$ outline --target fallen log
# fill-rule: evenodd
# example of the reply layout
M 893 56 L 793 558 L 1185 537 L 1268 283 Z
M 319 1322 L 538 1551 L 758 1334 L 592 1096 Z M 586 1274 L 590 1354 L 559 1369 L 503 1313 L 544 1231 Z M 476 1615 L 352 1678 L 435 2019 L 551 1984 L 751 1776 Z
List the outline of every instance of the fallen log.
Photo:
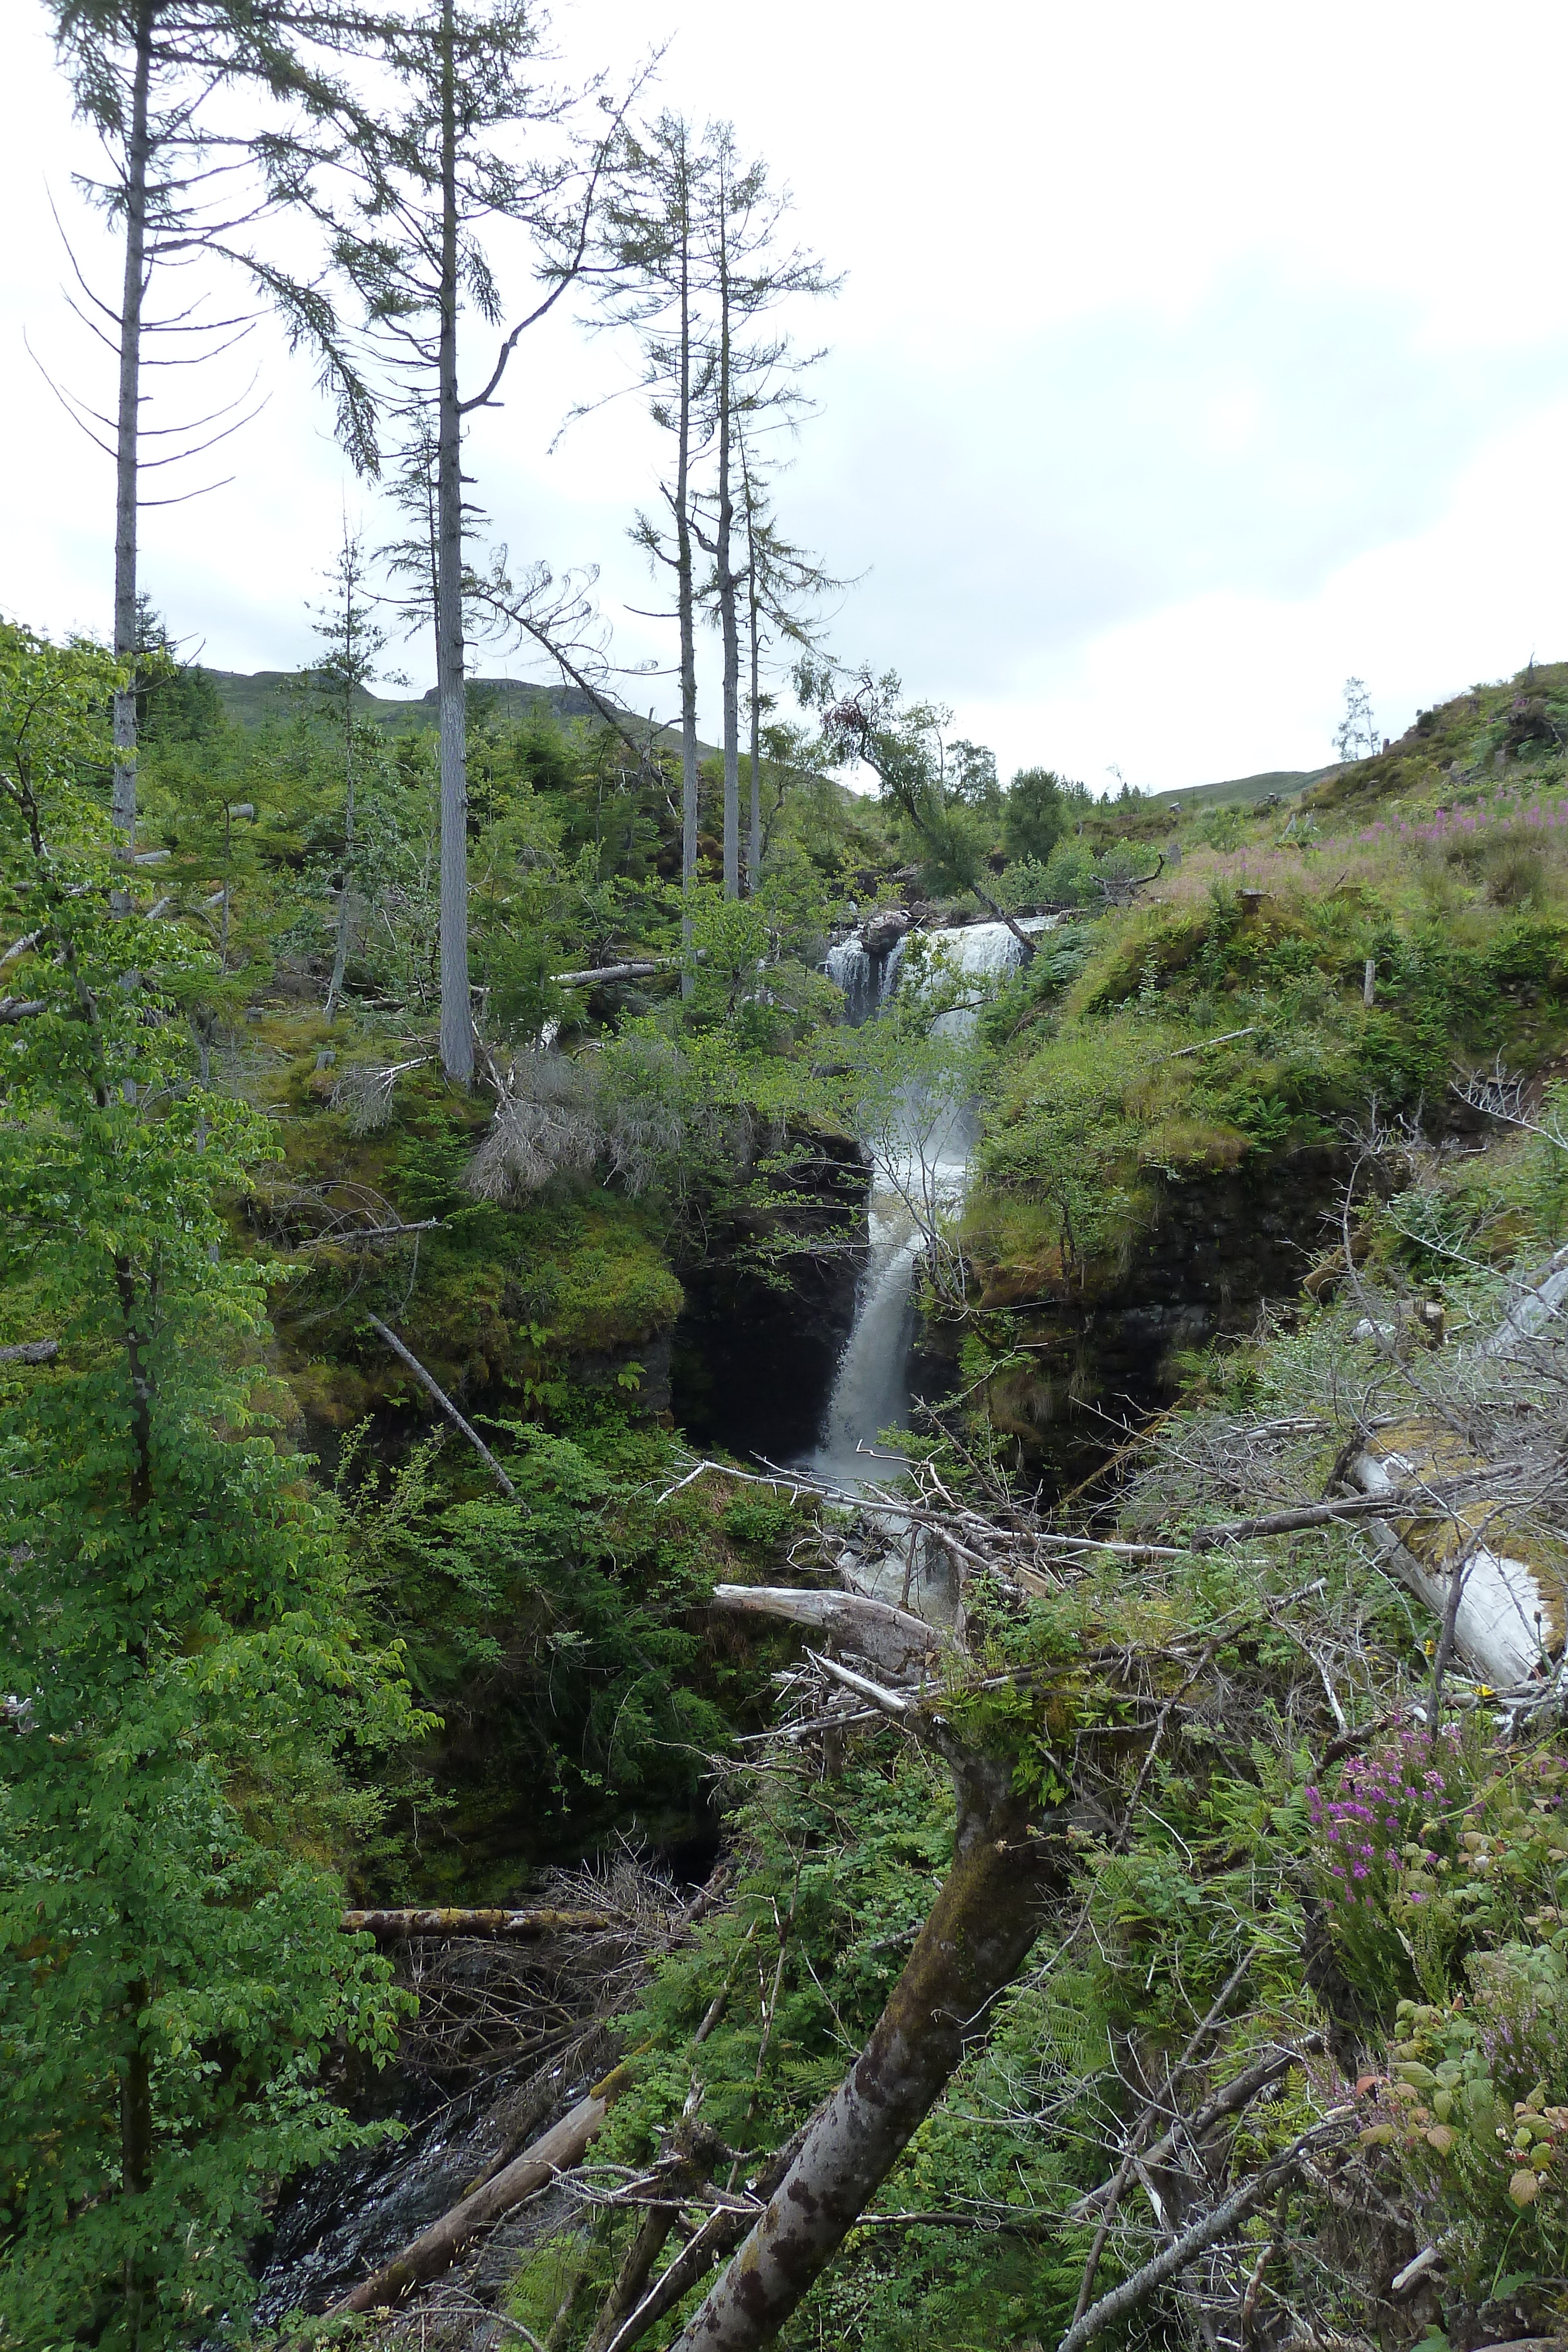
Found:
M 1450 1505 L 1447 1517 L 1406 1517 L 1398 1498 L 1416 1481 L 1439 1482 L 1475 1466 L 1454 1434 L 1433 1424 L 1413 1422 L 1388 1431 L 1351 1459 L 1346 1474 L 1377 1512 L 1385 1558 L 1411 1591 L 1446 1624 L 1456 1578 L 1459 1584 L 1454 1623 L 1454 1643 L 1483 1683 L 1500 1690 L 1542 1677 L 1562 1654 L 1568 1628 L 1568 1593 L 1561 1560 L 1523 1527 L 1499 1496 L 1482 1492 Z
M 59 1352 L 59 1341 L 52 1339 L 40 1339 L 0 1347 L 0 1362 L 19 1362 L 37 1364 L 53 1361 Z
M 941 1630 L 895 1605 L 846 1591 L 722 1585 L 716 1587 L 713 1599 L 720 1607 L 786 1620 L 811 1627 L 894 1675 L 920 1669 L 951 1643 Z
M 384 1941 L 421 1937 L 545 1937 L 552 1934 L 608 1931 L 619 1924 L 610 1914 L 587 1910 L 474 1908 L 468 1907 L 345 1909 L 340 1921 L 343 1932 L 367 1932 Z
M 552 984 L 563 987 L 597 985 L 627 979 L 653 976 L 674 966 L 677 959 L 658 959 L 643 961 L 631 961 L 611 965 L 551 974 Z
M 624 2064 L 600 2082 L 557 2123 L 487 2181 L 438 2220 L 390 2263 L 336 2303 L 327 2315 L 334 2317 L 393 2306 L 418 2285 L 450 2267 L 469 2242 L 549 2183 L 560 2172 L 576 2167 L 630 2075 Z

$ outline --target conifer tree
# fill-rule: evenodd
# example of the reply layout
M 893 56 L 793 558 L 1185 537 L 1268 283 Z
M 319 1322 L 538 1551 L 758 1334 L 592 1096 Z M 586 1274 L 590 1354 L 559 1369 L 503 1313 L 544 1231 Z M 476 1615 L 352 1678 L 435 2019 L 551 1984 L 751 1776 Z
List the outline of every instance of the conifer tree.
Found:
M 572 150 L 519 160 L 513 149 L 519 132 L 559 122 L 572 101 L 531 79 L 542 27 L 531 0 L 484 0 L 471 8 L 439 0 L 411 23 L 388 24 L 383 50 L 402 90 L 401 108 L 390 122 L 365 123 L 336 159 L 346 200 L 323 180 L 311 200 L 334 229 L 336 258 L 363 299 L 370 333 L 398 388 L 391 402 L 416 467 L 425 467 L 434 538 L 434 614 L 438 698 L 441 866 L 441 1061 L 448 1077 L 466 1087 L 475 1065 L 469 985 L 465 685 L 465 543 L 471 519 L 464 499 L 463 446 L 466 420 L 496 397 L 522 334 L 549 312 L 582 266 L 604 143 L 586 162 Z M 501 338 L 484 384 L 465 397 L 459 381 L 465 312 L 491 329 L 503 324 L 502 292 L 485 247 L 484 228 L 504 219 L 523 225 L 537 236 L 545 292 Z
M 0 1618 L 7 1688 L 0 1752 L 0 2339 L 23 2347 L 91 2341 L 111 2352 L 145 2352 L 234 2325 L 249 2300 L 245 2252 L 265 2182 L 317 2162 L 357 2135 L 320 2088 L 319 2062 L 336 2042 L 384 2058 L 394 2045 L 397 1999 L 368 1942 L 340 1933 L 341 1883 L 319 1857 L 352 1829 L 336 1760 L 348 1742 L 371 1748 L 417 1727 L 394 1658 L 358 1648 L 335 1529 L 269 1433 L 258 1390 L 267 1268 L 235 1253 L 223 1210 L 277 1147 L 256 1113 L 192 1083 L 187 1030 L 172 1012 L 204 975 L 185 933 L 130 910 L 111 917 L 110 832 L 89 785 L 109 752 L 101 712 L 126 673 L 104 656 L 6 631 L 0 639 L 0 885 L 10 950 L 0 1144 L 0 1284 L 13 1317 L 23 1306 L 37 1327 L 0 1387 Z
M 371 729 L 359 714 L 358 699 L 379 676 L 378 664 L 388 639 L 375 618 L 361 539 L 345 521 L 340 552 L 329 576 L 329 602 L 316 610 L 313 625 L 321 648 L 309 677 L 329 716 L 341 754 L 344 791 L 343 854 L 336 914 L 333 965 L 325 1004 L 326 1019 L 333 1022 L 343 994 L 354 908 L 356 794 L 362 751 L 377 749 Z
M 789 296 L 821 295 L 837 289 L 815 257 L 798 249 L 783 253 L 777 241 L 789 198 L 770 187 L 763 161 L 741 167 L 732 129 L 726 123 L 709 132 L 713 166 L 702 214 L 706 264 L 704 293 L 712 316 L 715 478 L 711 499 L 711 533 L 697 530 L 714 567 L 708 591 L 722 639 L 723 871 L 725 896 L 739 896 L 742 858 L 738 784 L 740 653 L 739 598 L 750 568 L 735 561 L 737 529 L 744 530 L 747 557 L 757 552 L 747 457 L 748 440 L 753 466 L 766 435 L 797 424 L 804 402 L 798 377 L 823 354 L 797 352 L 786 334 L 758 340 L 755 322 Z
M 312 348 L 337 402 L 340 435 L 356 467 L 373 466 L 373 414 L 368 390 L 348 354 L 322 289 L 255 249 L 253 231 L 290 195 L 298 173 L 302 122 L 329 112 L 341 93 L 303 60 L 296 32 L 307 14 L 255 6 L 247 0 L 50 0 L 59 58 L 72 83 L 78 113 L 96 129 L 106 153 L 107 176 L 83 184 L 124 236 L 119 300 L 99 299 L 77 265 L 89 327 L 114 351 L 118 382 L 112 418 L 68 390 L 60 395 L 78 423 L 114 459 L 116 474 L 112 645 L 126 681 L 115 693 L 112 810 L 120 856 L 128 861 L 135 853 L 140 511 L 202 493 L 198 488 L 147 498 L 142 477 L 202 454 L 239 428 L 232 404 L 174 423 L 147 424 L 146 346 L 150 339 L 169 339 L 160 367 L 198 365 L 219 356 L 248 330 L 245 317 L 204 318 L 199 300 L 174 297 L 168 316 L 152 316 L 148 305 L 154 285 L 203 256 L 238 266 L 244 278 L 279 310 L 292 342 Z M 245 92 L 245 128 L 214 122 L 214 100 L 237 87 Z M 332 47 L 353 37 L 319 12 L 308 18 L 309 37 Z M 262 95 L 287 105 L 258 121 L 254 111 Z
M 666 112 L 642 131 L 627 133 L 617 146 L 615 171 L 592 257 L 601 315 L 608 324 L 632 326 L 643 352 L 639 388 L 647 394 L 652 419 L 673 438 L 672 466 L 660 491 L 666 516 L 640 511 L 632 534 L 652 561 L 673 574 L 678 640 L 682 777 L 682 887 L 689 903 L 683 918 L 683 938 L 689 949 L 693 930 L 689 901 L 697 869 L 698 772 L 695 646 L 697 470 L 712 438 L 715 357 L 701 312 L 703 205 L 715 159 L 685 117 Z M 692 974 L 683 974 L 683 994 L 692 994 Z

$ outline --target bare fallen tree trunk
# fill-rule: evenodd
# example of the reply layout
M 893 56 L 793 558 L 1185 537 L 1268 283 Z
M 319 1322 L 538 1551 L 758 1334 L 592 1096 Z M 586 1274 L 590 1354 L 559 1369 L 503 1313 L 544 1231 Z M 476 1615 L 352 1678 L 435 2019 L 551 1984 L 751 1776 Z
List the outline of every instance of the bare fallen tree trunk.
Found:
M 679 960 L 664 958 L 656 960 L 631 961 L 601 967 L 584 969 L 552 974 L 551 981 L 556 986 L 592 986 L 622 980 L 653 976 L 665 970 L 674 968 Z
M 608 1913 L 586 1910 L 437 1907 L 344 1910 L 340 1925 L 345 1932 L 366 1931 L 385 1941 L 418 1937 L 523 1937 L 610 1930 L 619 1923 Z
M 842 1591 L 723 1585 L 715 1588 L 715 1601 L 723 1608 L 790 1621 L 812 1628 L 894 1675 L 926 1670 L 948 1643 L 944 1633 L 923 1619 L 892 1604 Z
M 417 2285 L 449 2267 L 472 2238 L 498 2221 L 561 2172 L 578 2165 L 628 2077 L 622 2066 L 593 2087 L 567 2115 L 492 2178 L 437 2221 L 392 2261 L 333 2305 L 329 2317 L 392 2306 Z
M 1382 1548 L 1388 1565 L 1445 1624 L 1453 1603 L 1453 1640 L 1477 1673 L 1492 1688 L 1506 1689 L 1548 1675 L 1568 1633 L 1568 1599 L 1561 1569 L 1500 1502 L 1482 1492 L 1442 1516 L 1403 1516 L 1422 1477 L 1452 1479 L 1458 1449 L 1451 1433 L 1413 1422 L 1354 1456 L 1346 1473 L 1373 1506 L 1383 1503 Z

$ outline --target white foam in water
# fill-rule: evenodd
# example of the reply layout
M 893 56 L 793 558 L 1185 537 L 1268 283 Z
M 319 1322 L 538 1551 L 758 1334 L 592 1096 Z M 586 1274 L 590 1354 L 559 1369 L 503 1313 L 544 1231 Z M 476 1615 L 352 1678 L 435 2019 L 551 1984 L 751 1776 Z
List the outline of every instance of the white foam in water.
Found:
M 839 1361 L 819 1444 L 806 1466 L 852 1492 L 868 1479 L 896 1475 L 896 1462 L 872 1462 L 859 1448 L 874 1448 L 880 1429 L 906 1425 L 910 1405 L 909 1357 L 915 1333 L 914 1283 L 926 1227 L 936 1214 L 951 1216 L 961 1205 L 977 1128 L 972 1106 L 961 1103 L 934 1112 L 923 1091 L 911 1089 L 890 1154 L 875 1167 L 869 1207 L 871 1257 L 861 1287 L 855 1319 Z M 874 1016 L 894 992 L 904 959 L 907 933 L 884 958 L 870 958 L 855 938 L 829 951 L 827 970 L 845 991 L 847 1013 L 852 1024 Z M 990 922 L 925 935 L 929 948 L 949 970 L 977 978 L 999 976 L 1021 961 L 1018 940 L 1006 924 Z M 964 1006 L 939 1016 L 936 1029 L 958 1036 L 974 1027 L 975 1009 Z M 1050 929 L 1056 918 L 1030 918 L 1019 925 L 1027 933 Z

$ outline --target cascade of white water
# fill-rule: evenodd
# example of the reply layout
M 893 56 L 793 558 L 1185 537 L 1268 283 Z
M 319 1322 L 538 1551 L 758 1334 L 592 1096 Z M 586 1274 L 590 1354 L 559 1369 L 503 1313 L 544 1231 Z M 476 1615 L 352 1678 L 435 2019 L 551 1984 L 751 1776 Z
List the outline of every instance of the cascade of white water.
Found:
M 871 1254 L 861 1286 L 854 1321 L 840 1359 L 820 1441 L 809 1465 L 820 1475 L 852 1490 L 874 1469 L 859 1448 L 874 1446 L 879 1430 L 905 1423 L 910 1405 L 909 1356 L 915 1332 L 914 1279 L 927 1237 L 923 1220 L 935 1213 L 948 1216 L 960 1205 L 977 1129 L 971 1106 L 960 1104 L 936 1117 L 923 1093 L 915 1089 L 905 1103 L 897 1132 L 874 1166 L 869 1209 Z M 992 921 L 925 935 L 931 959 L 950 972 L 982 979 L 998 977 L 1022 961 L 1019 940 L 1005 923 Z M 828 970 L 845 990 L 847 1015 L 853 1024 L 874 1015 L 898 987 L 909 933 L 883 959 L 873 960 L 854 940 L 830 952 Z M 976 1020 L 975 1008 L 963 1005 L 939 1016 L 935 1027 L 946 1034 L 966 1034 Z M 1030 918 L 1020 925 L 1027 934 L 1051 928 L 1054 918 Z M 873 983 L 873 960 L 883 964 Z M 861 990 L 859 1013 L 852 982 Z
M 829 949 L 825 971 L 845 994 L 847 1019 L 851 1026 L 858 1026 L 877 1014 L 892 990 L 903 940 L 890 948 L 869 950 L 858 933 Z

